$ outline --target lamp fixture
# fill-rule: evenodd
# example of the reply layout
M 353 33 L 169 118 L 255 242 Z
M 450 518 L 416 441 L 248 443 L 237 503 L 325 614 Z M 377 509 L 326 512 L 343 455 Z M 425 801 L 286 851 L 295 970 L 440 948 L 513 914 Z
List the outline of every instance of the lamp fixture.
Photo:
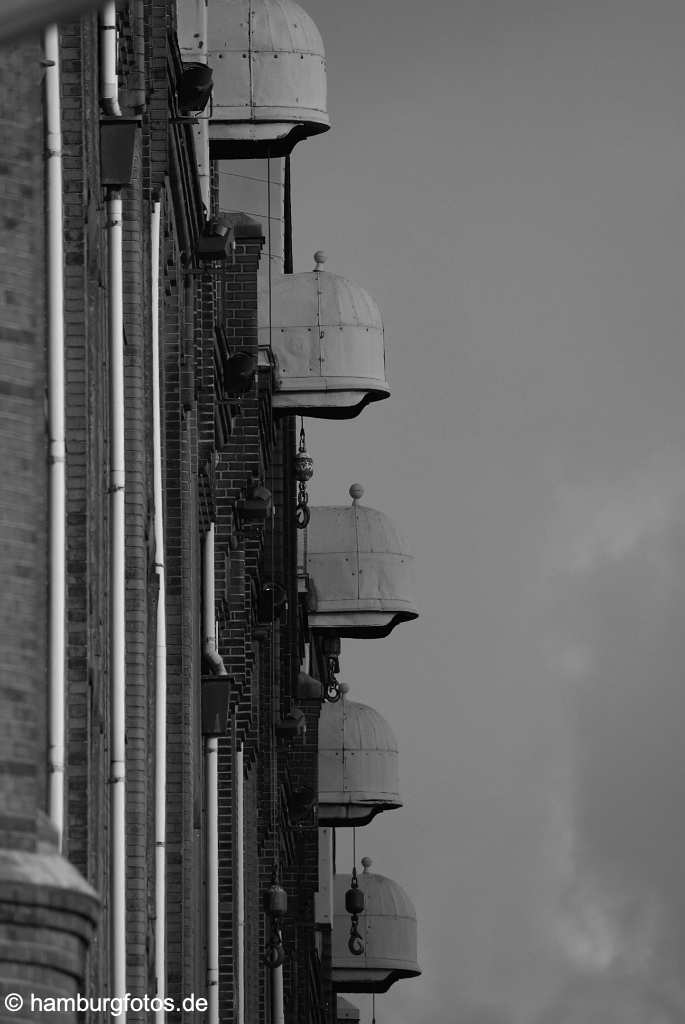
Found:
M 213 86 L 212 69 L 207 64 L 198 62 L 192 62 L 183 64 L 183 70 L 178 83 L 177 91 L 180 110 L 183 115 L 202 112 L 209 101 Z

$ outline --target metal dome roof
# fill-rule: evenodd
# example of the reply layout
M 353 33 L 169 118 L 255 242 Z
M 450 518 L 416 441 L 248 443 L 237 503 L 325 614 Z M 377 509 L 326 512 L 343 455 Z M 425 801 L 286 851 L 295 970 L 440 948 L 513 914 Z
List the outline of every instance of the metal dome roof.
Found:
M 271 311 L 271 330 L 267 325 L 260 329 L 260 344 L 271 344 L 276 363 L 273 407 L 287 412 L 321 418 L 350 418 L 358 415 L 369 402 L 387 398 L 390 392 L 385 375 L 385 354 L 382 318 L 374 299 L 363 289 L 341 276 L 322 271 L 319 264 L 326 258 L 317 252 L 317 265 L 314 271 L 281 276 L 272 282 Z
M 326 108 L 326 78 L 324 48 L 318 29 L 308 14 L 293 0 L 213 0 L 209 6 L 208 61 L 212 68 L 214 81 L 212 114 L 210 125 L 210 153 L 216 159 L 255 156 L 282 156 L 289 152 L 299 140 L 329 129 L 330 123 Z
M 334 881 L 334 920 L 332 950 L 332 978 L 334 989 L 339 992 L 386 992 L 398 979 L 418 976 L 422 973 L 417 961 L 417 926 L 415 909 L 403 889 L 391 879 L 368 871 L 371 861 L 363 858 L 364 870 L 359 877 L 359 888 L 365 893 L 365 910 L 359 917 L 358 927 L 364 944 L 364 952 L 358 956 L 351 954 L 348 948 L 350 918 L 345 908 L 345 893 L 350 885 L 350 875 L 336 875 Z
M 388 635 L 398 623 L 419 617 L 411 595 L 413 582 L 412 559 L 402 538 L 394 524 L 385 514 L 357 503 L 364 491 L 358 484 L 349 490 L 356 495 L 351 506 L 312 507 L 306 540 L 309 608 L 308 623 L 312 630 L 331 633 L 343 637 L 383 637 Z
M 403 806 L 399 794 L 397 741 L 388 723 L 375 709 L 364 704 L 344 699 L 335 703 L 324 702 L 321 709 L 318 743 L 319 788 L 318 821 L 323 826 L 361 826 L 367 824 L 379 812 Z

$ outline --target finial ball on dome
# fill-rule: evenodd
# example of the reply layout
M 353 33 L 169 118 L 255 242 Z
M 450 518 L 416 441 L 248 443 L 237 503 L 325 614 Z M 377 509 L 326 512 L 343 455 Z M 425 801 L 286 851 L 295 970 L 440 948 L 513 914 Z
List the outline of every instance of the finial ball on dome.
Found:
M 361 863 L 364 871 L 368 871 L 368 869 L 372 866 L 373 862 L 371 858 L 367 856 L 361 858 Z
M 364 493 L 364 489 L 362 485 L 358 483 L 353 483 L 349 489 L 349 493 L 354 501 L 361 499 Z
M 320 269 L 321 265 L 325 263 L 327 258 L 325 252 L 318 250 L 314 253 L 315 271 Z

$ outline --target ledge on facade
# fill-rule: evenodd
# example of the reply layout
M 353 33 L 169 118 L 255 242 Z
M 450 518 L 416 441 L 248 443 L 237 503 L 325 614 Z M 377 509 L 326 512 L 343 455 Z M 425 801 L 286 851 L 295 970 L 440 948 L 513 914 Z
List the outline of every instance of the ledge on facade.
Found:
M 258 221 L 242 211 L 221 211 L 221 217 L 227 221 L 233 230 L 235 240 L 248 238 L 264 240 L 265 236 L 262 224 Z
M 39 971 L 54 977 L 62 995 L 83 985 L 86 953 L 99 917 L 99 900 L 96 893 L 71 863 L 57 851 L 55 831 L 43 814 L 37 828 L 37 845 L 35 851 L 0 848 L 0 975 L 11 978 L 19 993 Z

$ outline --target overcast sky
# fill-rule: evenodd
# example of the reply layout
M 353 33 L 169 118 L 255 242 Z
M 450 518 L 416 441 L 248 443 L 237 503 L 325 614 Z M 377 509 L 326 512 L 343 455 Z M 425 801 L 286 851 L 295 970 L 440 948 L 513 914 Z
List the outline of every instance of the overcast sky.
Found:
M 404 809 L 382 815 L 357 835 L 358 850 L 405 887 L 418 908 L 422 978 L 398 983 L 376 1002 L 378 1024 L 463 1024 L 598 1021 L 598 989 L 630 973 L 635 992 L 648 988 L 677 1001 L 685 958 L 685 696 L 685 526 L 685 7 L 677 0 L 425 0 L 306 0 L 327 47 L 331 132 L 298 146 L 293 157 L 295 270 L 311 269 L 314 249 L 327 251 L 327 268 L 371 290 L 384 314 L 393 396 L 346 423 L 306 422 L 316 472 L 310 488 L 312 504 L 345 504 L 351 481 L 365 485 L 364 502 L 395 517 L 414 550 L 421 617 L 383 640 L 343 642 L 342 674 L 354 697 L 380 709 L 398 734 Z M 626 1005 L 605 1017 L 632 1024 Z M 370 1022 L 369 999 L 361 995 L 362 1024 Z

